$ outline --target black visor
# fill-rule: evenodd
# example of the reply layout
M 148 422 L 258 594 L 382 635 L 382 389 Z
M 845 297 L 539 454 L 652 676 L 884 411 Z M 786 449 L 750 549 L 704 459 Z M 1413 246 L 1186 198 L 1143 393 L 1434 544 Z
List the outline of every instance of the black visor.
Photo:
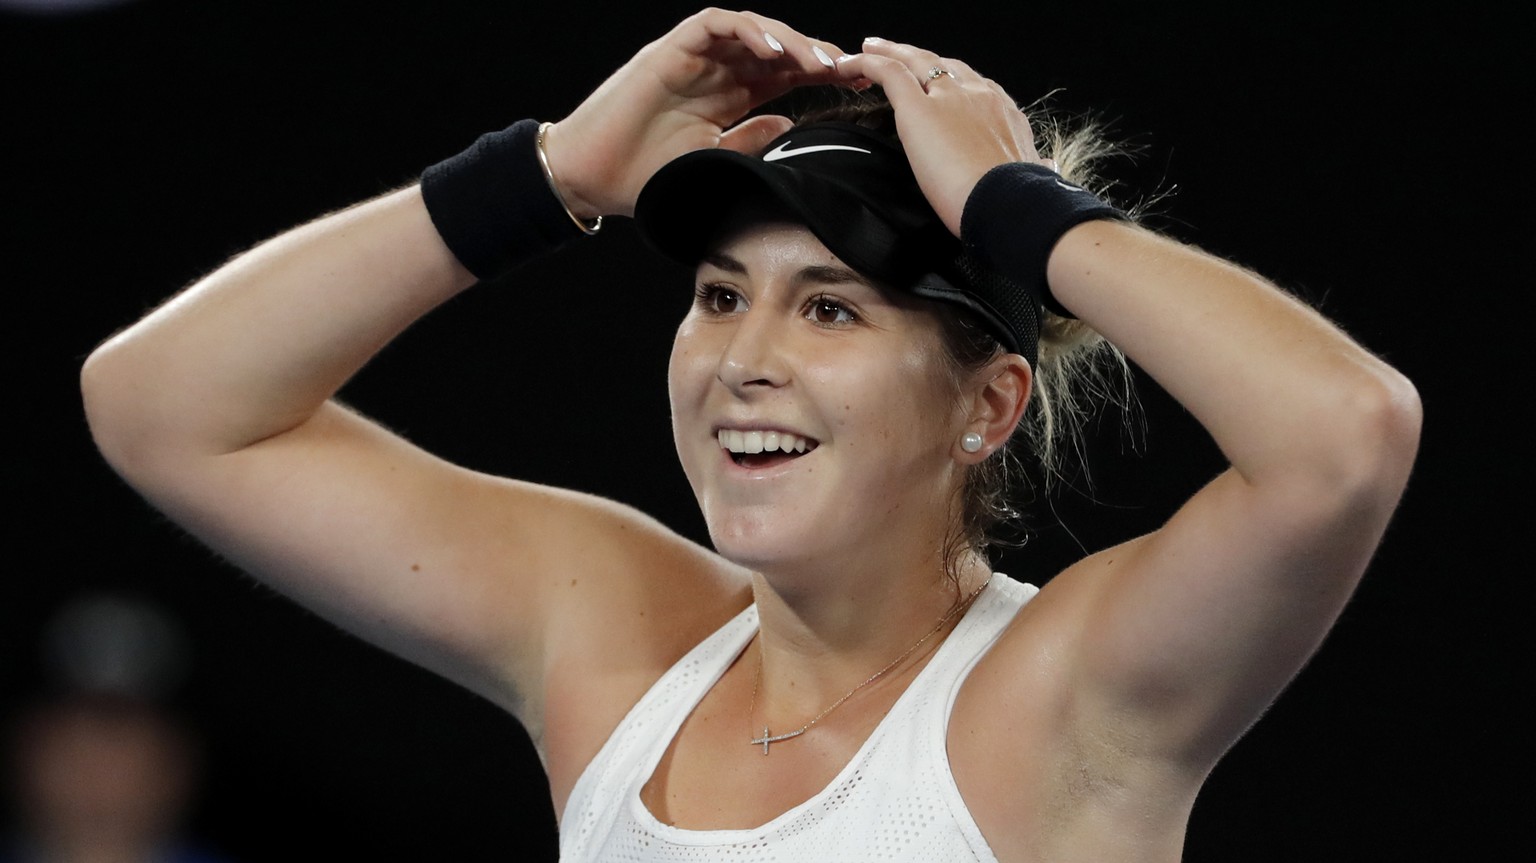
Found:
M 765 195 L 803 223 L 838 258 L 876 282 L 928 298 L 961 305 L 977 314 L 1008 350 L 1035 364 L 1039 303 L 1020 287 L 981 266 L 949 231 L 922 195 L 905 154 L 896 142 L 872 130 L 844 122 L 824 122 L 793 129 L 772 142 L 760 158 L 720 149 L 694 151 L 671 161 L 651 178 L 636 201 L 635 219 L 648 242 L 665 256 L 690 265 L 698 263 L 718 239 L 724 216 L 740 202 Z

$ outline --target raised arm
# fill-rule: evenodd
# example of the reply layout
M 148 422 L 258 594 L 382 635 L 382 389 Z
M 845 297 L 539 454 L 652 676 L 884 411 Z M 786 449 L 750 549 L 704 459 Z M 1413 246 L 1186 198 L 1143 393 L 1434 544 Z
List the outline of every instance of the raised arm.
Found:
M 696 637 L 699 624 L 742 587 L 718 559 L 627 508 L 591 497 L 478 474 L 444 463 L 335 402 L 331 397 L 372 355 L 413 321 L 477 281 L 456 252 L 472 247 L 445 224 L 476 224 L 464 200 L 425 205 L 421 187 L 411 186 L 289 231 L 240 256 L 98 348 L 84 365 L 82 386 L 91 430 L 108 461 L 156 506 L 245 569 L 354 632 L 476 689 L 537 725 L 545 669 L 585 643 L 625 645 L 637 665 L 645 666 L 647 647 Z M 545 143 L 557 186 L 581 218 L 626 211 L 653 169 L 690 148 L 719 146 L 753 148 L 787 121 L 769 116 L 726 130 L 757 104 L 797 84 L 826 78 L 825 49 L 776 20 L 711 9 L 689 19 L 644 50 L 547 136 Z M 496 175 L 533 172 L 534 183 L 511 184 L 528 200 L 496 201 L 492 208 L 533 235 L 580 235 L 543 181 L 531 135 L 523 134 L 496 157 L 521 160 L 516 171 L 492 165 Z M 702 591 L 696 604 L 678 600 L 683 586 Z M 510 237 L 527 255 L 541 240 Z
M 1029 628 L 1009 634 L 1022 664 L 1036 666 L 1048 655 L 1062 716 L 1129 758 L 1166 764 L 1196 782 L 1314 652 L 1366 567 L 1404 488 L 1417 445 L 1420 407 L 1412 384 L 1318 315 L 1251 272 L 1125 222 L 1089 221 L 1067 230 L 1042 262 L 1050 292 L 1059 303 L 1110 339 L 1190 411 L 1212 436 L 1232 464 L 1154 533 L 1091 557 L 1056 578 L 1032 608 Z M 1040 161 L 1025 119 L 1002 90 L 962 63 L 903 45 L 873 42 L 843 70 L 883 84 L 921 184 L 942 218 L 1000 262 L 1010 256 L 1006 225 L 1030 223 L 1029 200 L 1009 197 L 996 165 Z M 970 206 L 1010 220 L 972 237 Z M 929 82 L 925 72 L 936 67 L 954 71 Z
M 1305 306 L 1243 269 L 1128 225 L 1093 221 L 1066 234 L 1051 257 L 1050 282 L 1060 301 L 1125 350 L 1203 424 L 1232 464 L 1155 532 L 1083 563 L 1081 677 L 1099 685 L 1106 716 L 1128 707 L 1154 719 L 1171 751 L 1199 768 L 1212 763 L 1253 721 L 1317 647 L 1361 577 L 1403 492 L 1417 446 L 1420 404 L 1410 383 Z

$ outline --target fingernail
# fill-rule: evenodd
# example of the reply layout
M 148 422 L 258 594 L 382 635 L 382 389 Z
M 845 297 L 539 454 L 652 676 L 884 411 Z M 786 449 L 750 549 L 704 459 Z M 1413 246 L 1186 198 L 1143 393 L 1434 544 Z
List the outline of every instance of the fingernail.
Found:
M 843 54 L 836 58 L 835 63 L 839 65 L 852 59 L 853 59 L 853 55 L 847 54 Z
M 823 49 L 818 46 L 813 46 L 813 53 L 822 64 L 828 68 L 835 68 L 835 63 L 832 59 Z
M 783 53 L 785 49 L 781 43 L 770 33 L 765 32 L 764 37 L 767 44 L 776 52 Z
M 885 40 L 879 37 L 873 36 L 864 38 L 864 44 L 872 44 L 881 43 L 885 41 Z

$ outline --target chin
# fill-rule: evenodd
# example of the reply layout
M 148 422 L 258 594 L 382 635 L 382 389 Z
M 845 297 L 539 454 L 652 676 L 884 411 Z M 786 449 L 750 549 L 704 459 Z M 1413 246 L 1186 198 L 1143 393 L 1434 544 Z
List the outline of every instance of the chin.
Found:
M 756 570 L 771 570 L 794 565 L 816 555 L 815 549 L 820 545 L 802 527 L 793 523 L 794 515 L 780 512 L 756 512 L 751 514 L 738 514 L 726 519 L 707 518 L 711 541 L 717 553 L 734 564 Z
M 710 538 L 716 552 L 733 563 L 755 569 L 773 563 L 782 557 L 787 542 L 781 531 L 764 529 L 757 525 L 745 526 L 740 524 L 718 525 L 711 523 L 709 528 Z

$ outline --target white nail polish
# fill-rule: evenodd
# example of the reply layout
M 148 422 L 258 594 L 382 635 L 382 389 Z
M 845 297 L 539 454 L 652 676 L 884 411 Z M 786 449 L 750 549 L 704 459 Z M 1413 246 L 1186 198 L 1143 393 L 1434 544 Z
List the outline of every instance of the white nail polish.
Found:
M 783 53 L 785 49 L 781 43 L 770 33 L 765 32 L 764 37 L 768 45 L 775 51 L 779 53 Z
M 835 64 L 831 57 L 819 46 L 813 46 L 813 53 L 822 64 L 828 68 L 835 68 Z

